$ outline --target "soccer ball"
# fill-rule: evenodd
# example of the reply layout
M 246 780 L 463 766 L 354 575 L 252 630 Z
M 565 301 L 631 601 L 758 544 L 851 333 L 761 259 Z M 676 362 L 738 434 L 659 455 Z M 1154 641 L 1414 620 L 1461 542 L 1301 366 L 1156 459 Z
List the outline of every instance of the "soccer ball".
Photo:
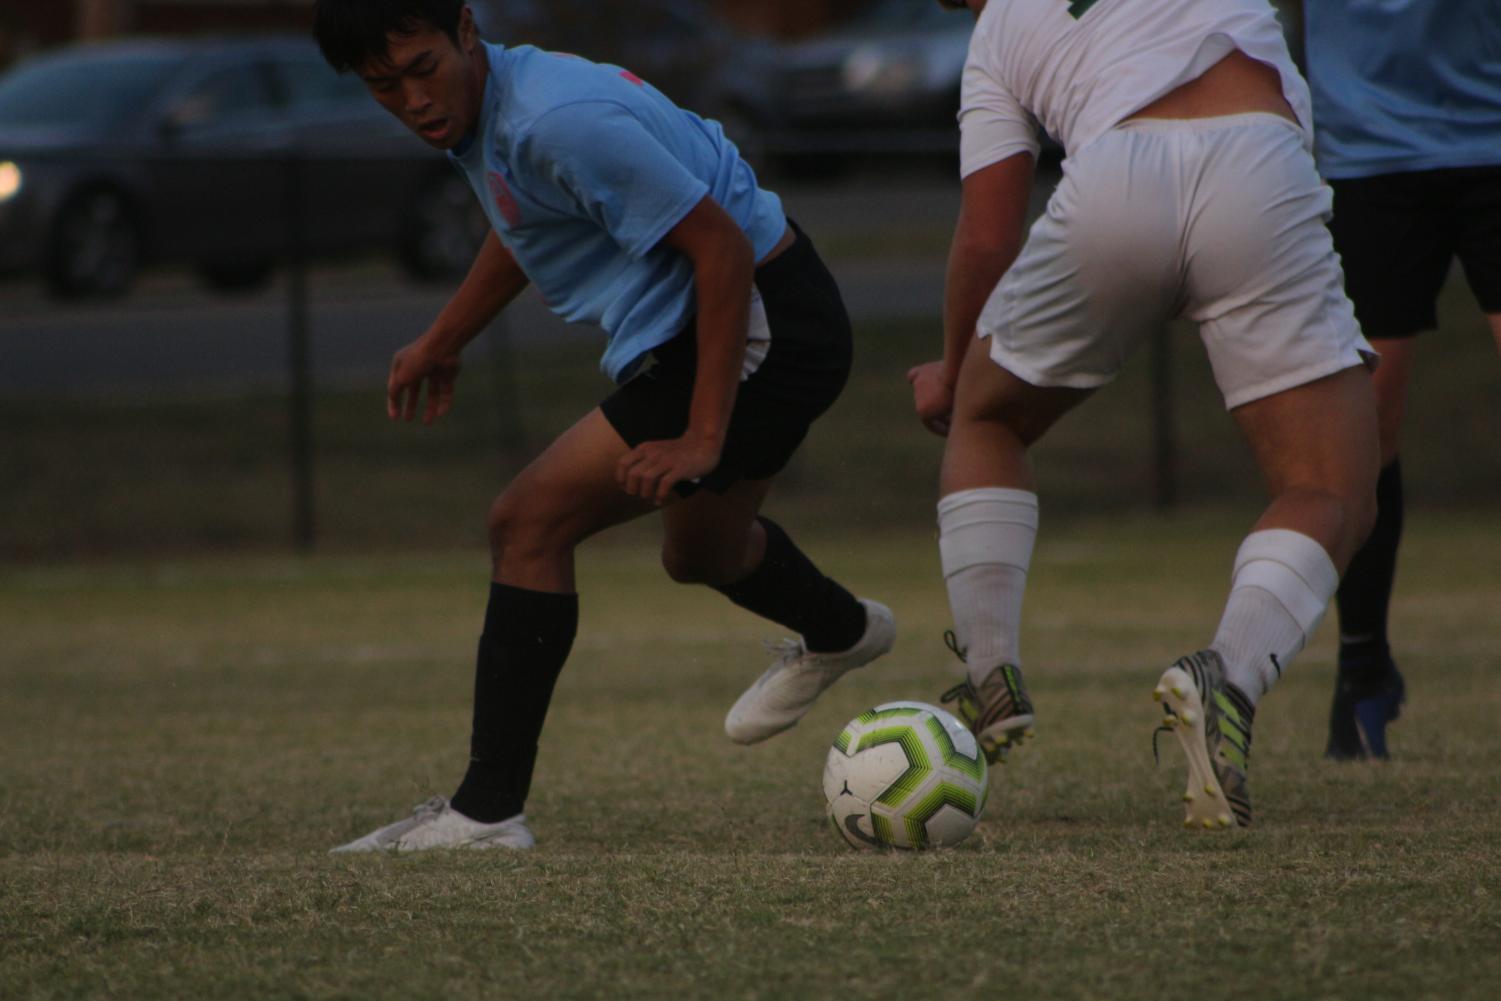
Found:
M 822 781 L 830 819 L 843 838 L 853 847 L 920 849 L 955 845 L 968 836 L 982 815 L 988 792 L 986 761 L 972 733 L 953 715 L 935 706 L 917 702 L 892 702 L 875 707 L 852 720 L 837 737 L 828 755 Z

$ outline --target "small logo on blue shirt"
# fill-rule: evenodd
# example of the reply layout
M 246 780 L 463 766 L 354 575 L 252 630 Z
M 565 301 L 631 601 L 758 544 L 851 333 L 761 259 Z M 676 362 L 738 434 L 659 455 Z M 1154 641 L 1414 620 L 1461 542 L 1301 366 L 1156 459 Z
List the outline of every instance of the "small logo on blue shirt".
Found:
M 492 170 L 488 174 L 488 183 L 490 192 L 502 217 L 510 227 L 515 227 L 521 224 L 520 206 L 500 173 Z

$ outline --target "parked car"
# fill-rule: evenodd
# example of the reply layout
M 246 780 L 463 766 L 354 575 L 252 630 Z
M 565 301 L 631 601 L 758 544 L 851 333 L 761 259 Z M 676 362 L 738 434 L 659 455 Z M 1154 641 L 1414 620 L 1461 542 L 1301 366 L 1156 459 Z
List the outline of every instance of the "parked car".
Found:
M 841 156 L 896 153 L 957 153 L 960 84 L 974 22 L 973 16 L 915 0 L 873 0 L 849 20 L 817 36 L 792 43 L 755 45 L 741 49 L 725 66 L 717 90 L 726 129 L 744 149 L 771 157 Z M 1300 4 L 1293 0 L 1272 0 L 1295 55 L 1302 53 Z M 1050 139 L 1044 138 L 1044 150 L 1059 151 Z
M 0 77 L 0 270 L 39 269 L 54 292 L 63 296 L 116 294 L 126 289 L 142 264 L 163 259 L 189 260 L 212 286 L 228 291 L 264 283 L 299 231 L 307 252 L 318 255 L 370 247 L 389 248 L 415 277 L 462 275 L 484 237 L 485 223 L 465 182 L 450 165 L 371 101 L 357 78 L 334 74 L 307 38 L 136 40 L 67 48 L 26 61 Z
M 640 76 L 682 106 L 711 118 L 721 110 L 720 72 L 728 59 L 747 48 L 765 46 L 764 40 L 739 33 L 711 11 L 703 0 L 473 0 L 471 4 L 483 38 L 506 45 L 532 44 L 547 50 L 571 52 L 592 60 L 617 64 Z
M 956 116 L 960 82 L 974 17 L 913 0 L 878 0 L 851 19 L 821 35 L 795 42 L 749 48 L 728 63 L 721 76 L 726 129 L 743 147 L 775 157 L 782 156 L 908 152 L 945 152 L 957 149 Z

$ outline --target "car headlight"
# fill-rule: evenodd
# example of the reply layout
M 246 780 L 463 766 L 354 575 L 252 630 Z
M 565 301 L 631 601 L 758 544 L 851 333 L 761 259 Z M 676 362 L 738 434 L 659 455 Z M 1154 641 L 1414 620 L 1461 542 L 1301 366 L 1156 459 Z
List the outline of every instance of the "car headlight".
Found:
M 843 79 L 846 87 L 852 91 L 876 94 L 896 94 L 920 88 L 925 69 L 921 55 L 909 50 L 896 51 L 880 46 L 865 46 L 855 50 L 846 59 L 843 66 Z
M 22 172 L 19 166 L 12 161 L 0 161 L 0 203 L 4 203 L 10 200 L 20 192 L 22 185 Z

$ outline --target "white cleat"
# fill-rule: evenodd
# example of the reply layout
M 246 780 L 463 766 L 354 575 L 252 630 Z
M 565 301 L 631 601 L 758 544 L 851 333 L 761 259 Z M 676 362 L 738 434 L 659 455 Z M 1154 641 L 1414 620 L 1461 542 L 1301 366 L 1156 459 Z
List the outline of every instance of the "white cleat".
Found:
M 415 808 L 411 816 L 333 849 L 329 853 L 406 852 L 439 849 L 485 849 L 494 848 L 531 849 L 536 839 L 527 826 L 525 815 L 520 814 L 497 823 L 486 824 L 472 819 L 454 810 L 445 796 L 436 796 Z
M 778 654 L 778 659 L 737 701 L 726 716 L 725 731 L 731 740 L 743 744 L 753 744 L 793 727 L 820 695 L 846 672 L 864 665 L 891 650 L 895 637 L 894 616 L 888 607 L 874 601 L 859 599 L 867 611 L 866 631 L 855 645 L 843 652 L 817 653 L 808 651 L 802 640 L 786 640 L 772 647 Z

